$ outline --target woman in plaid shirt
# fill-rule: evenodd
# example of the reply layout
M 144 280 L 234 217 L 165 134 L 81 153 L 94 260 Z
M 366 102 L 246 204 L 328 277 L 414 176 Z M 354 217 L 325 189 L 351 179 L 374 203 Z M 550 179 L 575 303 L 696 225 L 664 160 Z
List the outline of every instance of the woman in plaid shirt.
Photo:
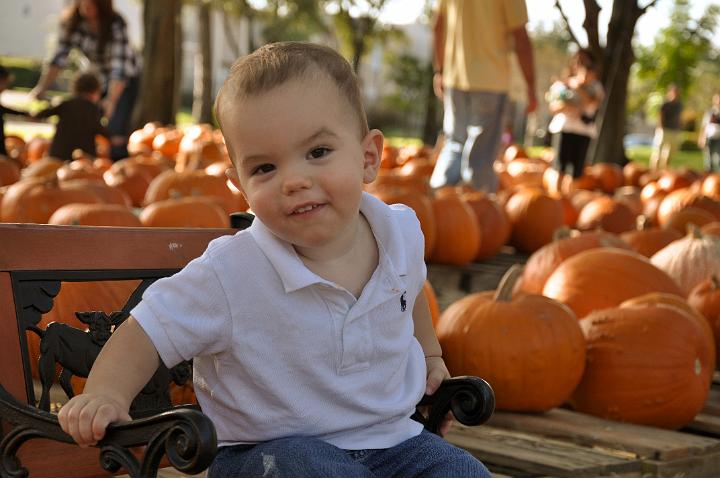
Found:
M 129 133 L 129 122 L 138 92 L 140 68 L 140 59 L 129 43 L 126 23 L 122 16 L 113 9 L 112 0 L 78 0 L 62 15 L 61 28 L 57 49 L 35 88 L 31 91 L 30 95 L 40 99 L 67 63 L 70 51 L 74 49 L 80 51 L 101 75 L 104 83 L 104 97 L 102 105 L 105 116 L 109 119 L 108 129 L 111 133 L 111 158 L 116 160 L 127 156 L 127 137 Z

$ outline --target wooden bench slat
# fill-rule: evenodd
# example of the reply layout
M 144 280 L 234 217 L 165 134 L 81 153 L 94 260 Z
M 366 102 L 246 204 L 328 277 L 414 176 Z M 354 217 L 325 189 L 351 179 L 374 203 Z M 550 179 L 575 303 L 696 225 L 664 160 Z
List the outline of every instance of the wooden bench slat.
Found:
M 235 229 L 130 228 L 110 227 L 53 226 L 30 224 L 0 224 L 3 240 L 0 249 L 0 271 L 27 270 L 79 270 L 180 268 L 203 253 L 211 239 L 224 235 L 237 233 Z
M 27 399 L 27 392 L 24 379 L 20 378 L 23 367 L 20 342 L 18 338 L 18 329 L 15 311 L 15 303 L 13 298 L 10 274 L 6 272 L 0 272 L 0 304 L 4 304 L 0 309 L 0 383 L 4 384 L 7 391 L 20 401 L 25 403 Z

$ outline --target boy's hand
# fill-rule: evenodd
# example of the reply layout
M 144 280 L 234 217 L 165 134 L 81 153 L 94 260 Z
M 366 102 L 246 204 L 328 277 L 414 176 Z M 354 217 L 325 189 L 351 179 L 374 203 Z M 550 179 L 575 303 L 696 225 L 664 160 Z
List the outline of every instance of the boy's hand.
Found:
M 94 445 L 104 437 L 107 426 L 113 422 L 131 420 L 127 408 L 111 397 L 106 395 L 91 393 L 78 395 L 74 397 L 59 410 L 58 419 L 62 429 L 67 433 L 82 447 Z
M 444 379 L 451 378 L 451 376 L 442 358 L 443 357 L 426 357 L 427 378 L 426 387 L 426 395 L 432 395 L 438 389 Z M 440 427 L 440 433 L 442 437 L 448 432 L 454 417 L 451 412 L 448 412 Z

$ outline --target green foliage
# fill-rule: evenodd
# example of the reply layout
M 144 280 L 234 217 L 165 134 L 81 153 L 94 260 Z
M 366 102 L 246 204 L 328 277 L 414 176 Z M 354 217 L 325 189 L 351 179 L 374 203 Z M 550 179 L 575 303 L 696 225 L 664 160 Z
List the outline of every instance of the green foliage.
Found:
M 710 5 L 698 20 L 690 15 L 690 0 L 675 0 L 669 26 L 658 31 L 653 46 L 639 48 L 636 65 L 633 71 L 635 77 L 629 106 L 631 111 L 642 111 L 652 119 L 656 108 L 657 98 L 651 96 L 652 91 L 664 93 L 672 82 L 680 87 L 681 94 L 687 109 L 694 110 L 705 108 L 709 102 L 710 95 L 708 90 L 720 86 L 717 74 L 718 51 L 713 44 L 712 38 L 720 17 L 720 5 Z M 706 75 L 707 71 L 714 71 L 715 75 Z
M 400 112 L 403 116 L 411 118 L 422 118 L 426 109 L 427 91 L 432 78 L 429 62 L 424 62 L 413 56 L 404 54 L 388 53 L 386 59 L 390 73 L 390 78 L 397 87 L 396 91 L 385 99 L 384 103 Z

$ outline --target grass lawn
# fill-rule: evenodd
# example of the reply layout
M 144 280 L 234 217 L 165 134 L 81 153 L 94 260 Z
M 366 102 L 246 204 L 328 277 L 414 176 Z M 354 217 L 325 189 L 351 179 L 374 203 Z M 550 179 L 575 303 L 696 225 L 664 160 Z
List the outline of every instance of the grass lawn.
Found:
M 699 171 L 703 171 L 703 153 L 699 150 L 693 150 L 689 151 L 677 151 L 670 161 L 671 168 L 680 168 L 684 167 Z M 625 149 L 629 159 L 648 167 L 650 157 L 652 150 L 652 146 L 632 146 Z M 548 148 L 542 147 L 529 147 L 528 154 L 534 157 L 541 156 L 542 152 Z

